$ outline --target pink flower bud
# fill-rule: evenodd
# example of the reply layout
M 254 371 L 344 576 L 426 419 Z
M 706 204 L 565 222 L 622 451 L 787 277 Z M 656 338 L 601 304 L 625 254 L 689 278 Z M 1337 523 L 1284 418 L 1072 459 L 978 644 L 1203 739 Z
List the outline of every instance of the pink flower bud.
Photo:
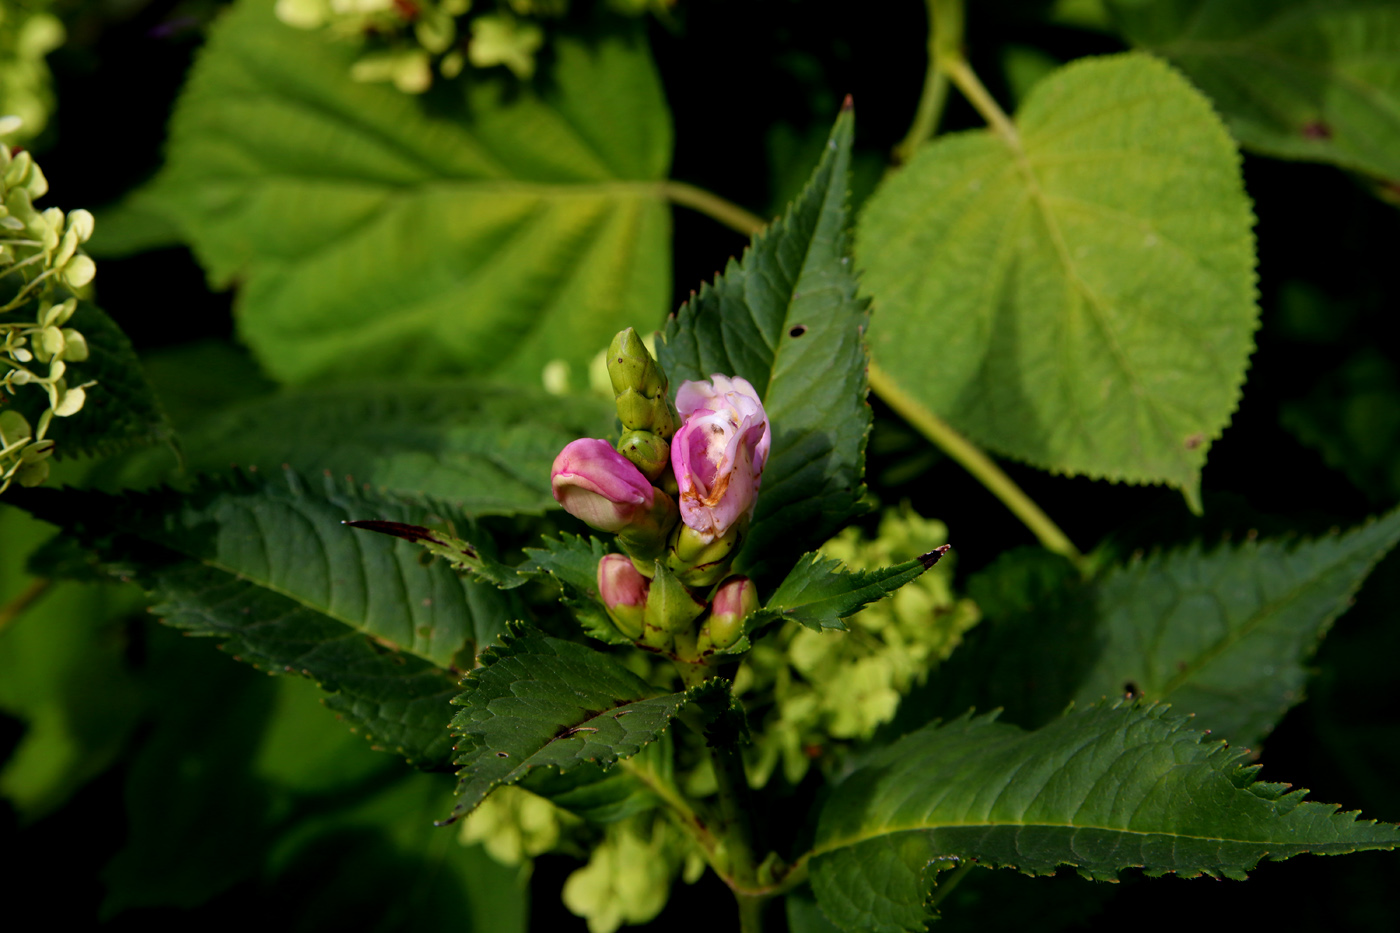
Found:
M 726 580 L 718 589 L 712 601 L 711 615 L 702 629 L 701 649 L 710 648 L 721 650 L 728 648 L 735 644 L 743 634 L 744 620 L 760 607 L 756 589 L 749 577 L 735 576 Z
M 598 584 L 600 596 L 609 609 L 621 606 L 640 607 L 645 605 L 650 581 L 638 571 L 630 558 L 621 554 L 608 554 L 601 559 L 598 568 Z
M 742 517 L 751 516 L 771 443 L 771 432 L 764 409 L 752 385 L 742 378 L 713 375 L 710 381 L 687 381 L 678 390 L 677 407 L 684 423 L 672 440 L 671 458 L 680 493 L 679 504 L 682 521 L 706 543 L 722 535 Z
M 552 493 L 563 508 L 597 530 L 616 533 L 629 527 L 632 523 L 649 515 L 655 496 L 654 487 L 633 464 L 617 452 L 607 440 L 586 438 L 570 442 L 555 459 L 551 473 Z
M 645 609 L 650 581 L 638 571 L 630 558 L 620 554 L 611 554 L 603 556 L 599 563 L 597 577 L 599 593 L 610 617 L 621 633 L 632 639 L 640 638 L 643 631 Z

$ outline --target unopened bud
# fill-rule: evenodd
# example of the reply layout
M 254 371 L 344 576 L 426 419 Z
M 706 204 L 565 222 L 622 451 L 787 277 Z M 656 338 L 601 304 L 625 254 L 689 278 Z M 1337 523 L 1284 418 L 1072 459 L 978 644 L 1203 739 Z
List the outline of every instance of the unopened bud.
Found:
M 570 443 L 555 459 L 550 477 L 554 498 L 568 511 L 599 531 L 618 532 L 637 522 L 645 523 L 654 507 L 654 488 L 632 463 L 616 452 L 606 440 L 585 438 Z
M 687 630 L 705 609 L 704 603 L 699 600 L 658 560 L 654 566 L 654 575 L 648 592 L 644 623 L 643 642 L 653 647 L 668 648 L 673 644 L 675 633 Z
M 667 441 L 675 432 L 677 420 L 669 398 L 669 383 L 665 374 L 649 353 L 641 339 L 631 327 L 619 332 L 610 345 L 607 360 L 607 367 L 617 406 L 618 417 L 627 431 L 650 431 Z
M 749 524 L 745 516 L 725 532 L 722 536 L 707 540 L 706 536 L 683 523 L 679 524 L 671 536 L 667 561 L 667 567 L 689 586 L 710 586 L 725 576 L 742 543 Z
M 750 579 L 744 576 L 734 576 L 725 581 L 718 589 L 712 601 L 711 616 L 707 623 L 710 644 L 717 649 L 724 649 L 733 645 L 743 633 L 745 619 L 758 609 L 759 603 L 756 587 Z
M 669 443 L 657 435 L 648 431 L 627 431 L 622 435 L 617 448 L 619 453 L 635 465 L 648 480 L 654 482 L 671 466 Z
M 611 619 L 623 635 L 634 640 L 642 636 L 646 604 L 650 581 L 637 571 L 631 559 L 621 554 L 607 554 L 599 562 L 597 578 L 600 597 Z

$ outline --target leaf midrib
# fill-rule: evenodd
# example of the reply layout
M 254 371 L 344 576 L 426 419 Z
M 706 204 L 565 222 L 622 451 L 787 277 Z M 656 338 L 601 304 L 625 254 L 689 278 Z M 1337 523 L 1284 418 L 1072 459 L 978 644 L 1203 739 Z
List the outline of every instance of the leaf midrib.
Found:
M 997 133 L 1010 152 L 1023 177 L 1027 191 L 1047 228 L 1058 260 L 1068 281 L 1082 296 L 1090 317 L 1101 337 L 1109 347 L 1113 358 L 1130 385 L 1134 396 L 1149 414 L 1166 443 L 1163 447 L 1171 452 L 1171 457 L 1189 476 L 1193 471 L 1189 459 L 1182 457 L 1177 445 L 1171 442 L 1174 436 L 1154 396 L 1146 391 L 1115 334 L 1104 317 L 1099 298 L 1078 273 L 1061 230 L 1019 135 L 1013 137 Z
M 916 832 L 927 833 L 945 829 L 978 828 L 986 829 L 1001 828 L 1093 830 L 1138 837 L 1158 837 L 1206 842 L 1279 847 L 1291 844 L 1274 839 L 1252 839 L 1167 832 L 1158 830 L 1150 831 L 1086 824 L 1043 822 L 1021 822 L 1006 820 L 1000 821 L 943 822 L 935 824 L 897 825 L 866 833 L 858 833 L 816 846 L 807 854 L 811 859 L 866 842 L 901 833 Z M 1330 845 L 1343 845 L 1355 848 L 1367 843 L 1339 840 L 1335 842 L 1310 844 L 1292 843 L 1310 851 Z M 1400 845 L 1400 836 L 1396 836 L 1394 845 Z M 1366 826 L 1373 821 L 1365 821 Z

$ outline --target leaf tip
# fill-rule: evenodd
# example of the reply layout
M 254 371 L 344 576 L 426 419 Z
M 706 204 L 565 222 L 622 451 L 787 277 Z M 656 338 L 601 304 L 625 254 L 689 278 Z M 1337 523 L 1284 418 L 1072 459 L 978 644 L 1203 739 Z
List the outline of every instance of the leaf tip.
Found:
M 841 108 L 842 113 L 853 111 L 854 107 L 853 94 L 848 93 L 844 98 Z
M 951 544 L 945 544 L 926 553 L 921 555 L 917 558 L 925 570 L 931 569 L 951 548 Z

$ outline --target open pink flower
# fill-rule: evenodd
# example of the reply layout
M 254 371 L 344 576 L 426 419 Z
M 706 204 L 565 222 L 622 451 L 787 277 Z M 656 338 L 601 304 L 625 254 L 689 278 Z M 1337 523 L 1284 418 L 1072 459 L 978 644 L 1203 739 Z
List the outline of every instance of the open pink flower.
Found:
M 553 495 L 563 508 L 597 530 L 617 533 L 649 515 L 655 500 L 655 489 L 641 472 L 606 440 L 584 438 L 569 443 L 554 460 L 551 477 Z
M 676 406 L 684 423 L 672 440 L 671 458 L 680 493 L 679 504 L 682 521 L 706 543 L 724 535 L 740 518 L 751 516 L 771 443 L 771 432 L 763 406 L 751 384 L 742 378 L 713 375 L 709 381 L 687 381 L 679 387 Z

